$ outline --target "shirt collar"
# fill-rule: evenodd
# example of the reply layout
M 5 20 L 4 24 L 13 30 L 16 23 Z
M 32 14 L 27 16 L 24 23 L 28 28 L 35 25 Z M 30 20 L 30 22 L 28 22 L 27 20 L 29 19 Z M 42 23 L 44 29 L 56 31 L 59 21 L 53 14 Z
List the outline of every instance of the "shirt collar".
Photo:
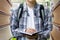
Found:
M 26 11 L 27 10 L 27 6 L 25 1 L 23 5 L 23 11 Z M 36 6 L 35 4 L 34 9 L 37 9 L 35 10 L 39 9 L 39 6 L 36 2 Z

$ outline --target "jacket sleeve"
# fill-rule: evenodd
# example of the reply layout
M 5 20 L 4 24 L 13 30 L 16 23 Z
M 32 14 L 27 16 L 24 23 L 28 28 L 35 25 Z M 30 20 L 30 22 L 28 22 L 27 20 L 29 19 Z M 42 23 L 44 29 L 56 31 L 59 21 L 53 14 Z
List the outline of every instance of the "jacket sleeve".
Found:
M 14 31 L 19 28 L 19 24 L 18 15 L 17 11 L 18 13 L 17 9 L 15 10 L 11 10 L 12 12 L 10 21 L 10 25 L 12 34 L 14 37 L 21 36 L 23 34 L 19 34 L 21 33 Z
M 44 15 L 44 20 L 42 21 L 44 21 L 43 25 L 44 25 L 42 28 L 42 32 L 39 32 L 39 35 L 43 35 L 42 36 L 47 38 L 48 37 L 50 36 L 50 33 L 52 29 L 52 15 L 50 11 L 46 9 L 42 10 L 42 13 L 44 13 L 43 17 Z
M 50 11 L 50 10 L 45 9 L 44 21 L 44 27 L 43 34 L 45 37 L 49 37 L 50 35 L 50 33 L 52 29 L 52 15 Z

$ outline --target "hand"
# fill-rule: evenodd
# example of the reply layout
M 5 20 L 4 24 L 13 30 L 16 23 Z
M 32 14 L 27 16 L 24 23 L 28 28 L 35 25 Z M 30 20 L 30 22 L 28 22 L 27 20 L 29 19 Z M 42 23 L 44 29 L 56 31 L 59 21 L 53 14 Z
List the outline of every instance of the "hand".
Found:
M 25 31 L 28 33 L 32 33 L 31 34 L 35 32 L 36 32 L 36 30 L 31 28 L 29 28 Z M 25 36 L 30 39 L 37 38 L 39 36 L 36 34 L 30 36 L 28 35 Z
M 25 31 L 28 33 L 32 33 L 31 34 L 35 32 L 36 32 L 36 30 L 31 28 L 29 28 Z

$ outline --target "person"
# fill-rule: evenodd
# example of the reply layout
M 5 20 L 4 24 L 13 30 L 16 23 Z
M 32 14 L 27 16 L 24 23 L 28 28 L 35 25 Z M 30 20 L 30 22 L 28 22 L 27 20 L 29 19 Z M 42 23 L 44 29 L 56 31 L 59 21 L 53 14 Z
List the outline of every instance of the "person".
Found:
M 40 7 L 40 5 L 36 2 L 36 0 L 25 0 L 25 2 L 23 3 L 23 7 L 22 8 L 20 8 L 22 5 L 20 4 L 20 7 L 14 10 L 12 9 L 12 15 L 11 15 L 11 20 L 10 20 L 11 22 L 10 21 L 11 31 L 14 37 L 16 37 L 18 40 L 47 40 L 47 38 L 48 36 L 47 35 L 49 35 L 50 31 L 51 31 L 51 21 L 50 21 L 51 20 L 51 16 L 49 12 L 49 15 L 47 15 L 47 13 L 45 13 L 45 11 L 44 11 L 44 6 L 43 5 L 41 5 L 42 7 Z M 38 31 L 38 33 L 30 36 L 29 35 L 22 34 L 19 32 L 14 31 L 17 29 L 20 29 L 18 31 L 23 31 L 23 32 L 25 31 L 26 32 L 31 34 Z M 43 13 L 43 16 L 40 15 Z M 43 10 L 40 10 L 42 8 Z M 23 13 L 21 14 L 21 13 Z M 23 10 L 22 9 L 23 9 Z M 21 11 L 22 10 L 22 11 Z

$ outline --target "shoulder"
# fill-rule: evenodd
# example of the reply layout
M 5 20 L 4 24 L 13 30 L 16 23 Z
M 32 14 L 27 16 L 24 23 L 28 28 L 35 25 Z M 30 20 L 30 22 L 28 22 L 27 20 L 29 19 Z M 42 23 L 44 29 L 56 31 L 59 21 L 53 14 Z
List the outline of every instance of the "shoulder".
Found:
M 44 5 L 42 4 L 36 4 L 38 5 L 40 9 L 44 9 Z
M 16 12 L 18 9 L 18 7 L 12 7 L 11 10 L 11 12 Z
M 18 8 L 19 7 L 15 6 L 16 7 L 12 6 L 11 11 L 11 15 L 17 15 L 18 9 Z
M 20 4 L 13 4 L 13 6 L 11 8 L 11 12 L 14 13 L 18 12 L 20 6 L 22 6 L 22 4 L 18 3 Z
M 11 11 L 16 11 L 20 8 L 19 7 L 23 5 L 24 4 L 16 3 L 18 4 L 13 4 L 12 8 L 11 6 Z

